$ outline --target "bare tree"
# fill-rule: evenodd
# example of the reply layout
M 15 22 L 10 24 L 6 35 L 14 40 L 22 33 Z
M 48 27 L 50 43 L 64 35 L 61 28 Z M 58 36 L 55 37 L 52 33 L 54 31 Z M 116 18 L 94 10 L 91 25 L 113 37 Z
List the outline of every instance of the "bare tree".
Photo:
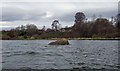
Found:
M 45 31 L 46 27 L 47 26 L 43 26 L 42 30 Z
M 96 15 L 94 14 L 93 13 L 92 21 L 94 22 L 96 19 Z
M 21 25 L 21 30 L 24 31 L 25 31 L 25 26 L 23 25 Z

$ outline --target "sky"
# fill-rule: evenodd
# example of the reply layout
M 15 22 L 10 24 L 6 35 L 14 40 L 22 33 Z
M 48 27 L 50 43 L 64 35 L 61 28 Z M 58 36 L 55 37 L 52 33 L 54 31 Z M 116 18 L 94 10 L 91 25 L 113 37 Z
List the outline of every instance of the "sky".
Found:
M 117 15 L 118 11 L 118 0 L 91 0 L 93 1 L 87 0 L 2 0 L 0 6 L 0 28 L 2 28 L 4 30 L 8 30 L 12 28 L 14 28 L 23 24 L 24 25 L 29 24 L 33 24 L 37 25 L 38 28 L 43 28 L 41 27 L 45 25 L 48 29 L 48 26 L 50 29 L 52 21 L 57 20 L 59 20 L 60 24 L 64 27 L 66 26 L 70 26 L 74 25 L 74 20 L 75 13 L 79 12 L 83 12 L 86 16 L 86 18 L 91 19 L 94 14 L 98 17 L 101 15 L 101 16 L 109 19 L 112 15 L 113 16 Z

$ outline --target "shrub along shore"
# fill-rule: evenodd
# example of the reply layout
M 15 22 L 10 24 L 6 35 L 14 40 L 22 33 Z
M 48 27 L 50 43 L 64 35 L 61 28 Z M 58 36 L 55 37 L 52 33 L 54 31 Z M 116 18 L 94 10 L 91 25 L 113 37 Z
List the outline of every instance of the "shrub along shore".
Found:
M 74 17 L 75 17 L 75 20 L 73 20 L 74 22 L 73 26 L 60 27 L 60 25 L 59 20 L 54 20 L 51 25 L 51 28 L 46 28 L 44 25 L 42 29 L 40 29 L 34 24 L 28 24 L 19 26 L 10 30 L 4 30 L 0 31 L 0 38 L 3 40 L 40 40 L 42 39 L 49 40 L 53 39 L 52 40 L 56 39 L 54 40 L 61 38 L 66 38 L 70 40 L 119 40 L 120 38 L 120 19 L 119 21 L 120 14 L 119 14 L 114 18 L 112 17 L 110 21 L 108 18 L 100 17 L 98 17 L 93 20 L 89 20 L 85 18 L 87 18 L 83 12 L 77 12 Z
M 24 39 L 26 38 L 22 39 L 24 38 L 20 39 L 21 38 L 17 39 L 1 39 L 0 37 L 0 40 L 55 40 L 62 39 L 75 40 L 120 40 L 120 38 L 41 38 L 37 39 L 32 37 L 30 38 L 28 38 Z

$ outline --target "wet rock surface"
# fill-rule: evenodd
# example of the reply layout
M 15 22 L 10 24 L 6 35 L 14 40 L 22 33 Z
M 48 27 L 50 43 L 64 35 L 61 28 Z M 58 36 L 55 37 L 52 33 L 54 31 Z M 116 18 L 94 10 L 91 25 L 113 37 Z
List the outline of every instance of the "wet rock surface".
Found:
M 66 39 L 60 39 L 53 42 L 51 42 L 47 45 L 69 45 L 69 41 Z

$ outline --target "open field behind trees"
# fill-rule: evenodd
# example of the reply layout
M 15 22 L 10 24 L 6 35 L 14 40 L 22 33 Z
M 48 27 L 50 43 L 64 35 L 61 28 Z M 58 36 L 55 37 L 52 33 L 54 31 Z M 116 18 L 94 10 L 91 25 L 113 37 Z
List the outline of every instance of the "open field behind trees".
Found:
M 119 30 L 120 26 L 120 22 L 118 17 L 120 16 L 120 14 L 116 15 L 118 16 L 113 17 L 111 17 L 111 20 L 109 20 L 106 18 L 99 17 L 97 18 L 93 17 L 93 20 L 90 21 L 88 20 L 83 12 L 77 12 L 75 15 L 75 22 L 73 26 L 69 27 L 64 27 L 66 28 L 61 27 L 60 28 L 61 24 L 59 24 L 59 20 L 55 20 L 53 21 L 51 27 L 52 25 L 52 29 L 48 28 L 47 29 L 46 31 L 45 28 L 46 28 L 44 25 L 42 29 L 38 29 L 36 25 L 34 24 L 32 24 L 22 25 L 13 29 L 6 31 L 7 30 L 2 30 L 0 33 L 0 35 L 1 39 L 6 40 L 20 40 L 29 39 L 27 40 L 32 39 L 52 39 L 61 38 L 78 39 L 119 39 L 120 37 L 120 28 Z

